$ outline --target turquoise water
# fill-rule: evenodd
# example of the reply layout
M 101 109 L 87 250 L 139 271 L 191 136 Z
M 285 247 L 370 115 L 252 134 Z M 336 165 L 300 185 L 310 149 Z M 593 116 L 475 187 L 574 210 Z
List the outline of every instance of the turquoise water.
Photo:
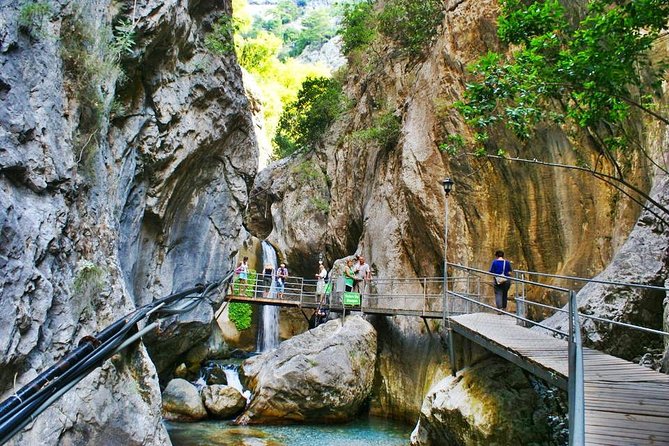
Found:
M 370 418 L 345 424 L 329 425 L 247 426 L 234 426 L 225 421 L 210 421 L 194 423 L 185 423 L 165 422 L 174 446 L 336 446 L 405 446 L 409 444 L 409 439 L 412 428 L 397 422 L 376 418 Z

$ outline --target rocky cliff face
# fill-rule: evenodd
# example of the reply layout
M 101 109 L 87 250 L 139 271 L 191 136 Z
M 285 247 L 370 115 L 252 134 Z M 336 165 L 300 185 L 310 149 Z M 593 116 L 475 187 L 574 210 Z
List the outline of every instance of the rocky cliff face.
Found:
M 296 270 L 311 273 L 318 253 L 325 251 L 328 262 L 355 252 L 363 252 L 378 277 L 442 276 L 445 220 L 449 220 L 448 261 L 486 269 L 495 249 L 504 248 L 517 269 L 590 277 L 601 271 L 626 239 L 639 213 L 638 207 L 616 195 L 615 191 L 585 175 L 570 171 L 497 160 L 448 155 L 437 150 L 450 134 L 467 134 L 461 117 L 448 105 L 461 98 L 467 76 L 465 67 L 486 51 L 500 48 L 496 36 L 497 1 L 472 2 L 453 0 L 445 3 L 446 13 L 439 36 L 424 58 L 393 57 L 393 47 L 379 46 L 382 58 L 367 54 L 361 64 L 350 67 L 346 79 L 347 92 L 354 104 L 344 119 L 334 125 L 322 146 L 313 153 L 275 164 L 258 176 L 246 221 L 248 229 L 273 243 Z M 543 128 L 533 140 L 524 145 L 502 134 L 492 136 L 493 144 L 525 158 L 576 165 L 579 155 L 563 132 L 555 128 Z M 429 386 L 429 376 L 415 376 L 409 385 L 389 391 L 384 400 L 397 402 L 398 408 L 386 407 L 386 412 L 417 413 L 418 394 Z M 630 175 L 641 189 L 649 190 L 652 176 L 644 161 L 634 161 Z M 456 183 L 446 218 L 441 180 L 449 175 Z M 404 349 L 391 352 L 409 364 L 417 359 L 415 343 L 409 341 Z M 308 181 L 301 181 L 296 167 L 306 165 L 313 174 Z M 386 370 L 386 377 L 403 375 L 399 367 Z M 327 200 L 327 206 L 318 206 L 309 197 Z M 378 129 L 377 138 L 359 130 Z M 422 329 L 417 321 L 409 332 L 416 334 Z M 417 391 L 415 397 L 406 397 L 407 388 Z M 656 300 L 653 311 L 662 312 Z
M 4 4 L 0 16 L 0 220 L 2 227 L 0 301 L 0 387 L 5 397 L 69 350 L 83 336 L 97 332 L 122 315 L 160 295 L 218 277 L 231 265 L 231 258 L 240 243 L 241 213 L 257 163 L 251 119 L 241 81 L 241 74 L 234 60 L 214 57 L 203 49 L 203 38 L 216 16 L 230 10 L 228 2 L 195 1 L 139 2 L 134 10 L 133 2 L 89 1 L 42 2 L 46 9 L 35 8 L 36 2 Z M 155 370 L 142 346 L 97 370 L 16 438 L 16 444 L 107 444 L 113 437 L 116 444 L 170 444 L 164 429 L 158 421 L 160 399 Z M 131 53 L 118 49 L 124 33 L 112 30 L 122 17 L 132 24 Z

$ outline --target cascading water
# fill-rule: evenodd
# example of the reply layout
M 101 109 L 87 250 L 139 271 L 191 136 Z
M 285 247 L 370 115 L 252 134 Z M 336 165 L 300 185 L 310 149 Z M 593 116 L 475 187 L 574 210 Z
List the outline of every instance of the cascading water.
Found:
M 244 390 L 240 380 L 238 370 L 238 366 L 232 365 L 227 365 L 224 369 L 228 385 L 238 390 L 248 401 L 250 398 L 250 390 Z
M 263 305 L 262 310 L 261 322 L 259 326 L 257 344 L 257 351 L 264 352 L 276 348 L 279 344 L 279 306 Z M 262 242 L 263 256 L 263 264 L 271 264 L 276 273 L 278 266 L 277 257 L 273 246 L 265 241 Z M 275 297 L 275 281 L 272 279 L 269 297 Z

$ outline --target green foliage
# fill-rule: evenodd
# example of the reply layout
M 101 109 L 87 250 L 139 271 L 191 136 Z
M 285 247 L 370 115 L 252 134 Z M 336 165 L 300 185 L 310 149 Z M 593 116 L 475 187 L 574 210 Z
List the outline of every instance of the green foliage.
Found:
M 129 19 L 125 18 L 120 20 L 114 27 L 113 39 L 110 44 L 111 55 L 119 58 L 125 54 L 132 54 L 135 43 L 135 24 Z
M 322 65 L 305 64 L 290 58 L 282 60 L 281 54 L 286 45 L 285 33 L 291 34 L 293 42 L 299 33 L 296 29 L 289 30 L 283 25 L 282 21 L 288 22 L 302 14 L 291 1 L 281 2 L 273 12 L 275 17 L 269 21 L 252 20 L 246 9 L 245 0 L 233 0 L 233 17 L 224 16 L 218 20 L 211 33 L 205 36 L 205 46 L 215 55 L 226 55 L 235 50 L 239 64 L 248 71 L 255 80 L 261 93 L 265 133 L 270 141 L 274 139 L 278 123 L 285 104 L 295 101 L 299 90 L 304 80 L 309 76 L 316 77 L 329 75 L 328 69 Z M 288 140 L 284 144 L 291 144 Z
M 439 150 L 446 153 L 450 155 L 454 155 L 461 151 L 465 146 L 465 141 L 462 135 L 456 134 L 448 135 L 446 142 L 439 145 Z
M 231 16 L 223 15 L 213 24 L 212 32 L 206 35 L 204 42 L 206 48 L 214 54 L 223 55 L 231 53 L 235 51 L 234 33 L 236 29 L 234 21 Z
M 308 184 L 318 185 L 325 182 L 325 175 L 316 164 L 309 160 L 304 160 L 291 169 L 291 172 L 295 177 L 299 184 L 303 185 Z
M 45 20 L 49 18 L 53 11 L 51 4 L 48 2 L 42 2 L 30 1 L 22 6 L 19 12 L 18 24 L 20 28 L 24 30 L 32 37 L 37 39 L 43 37 L 43 29 Z
M 250 328 L 251 324 L 253 311 L 251 305 L 246 303 L 240 302 L 230 302 L 228 309 L 228 316 L 230 320 L 234 323 L 237 330 L 240 331 Z
M 131 52 L 134 45 L 134 25 L 126 20 L 119 21 L 113 31 L 110 25 L 95 28 L 84 18 L 89 16 L 82 8 L 63 18 L 61 28 L 62 58 L 68 85 L 79 103 L 79 125 L 77 129 L 77 141 L 79 146 L 79 161 L 88 159 L 96 149 L 98 134 L 111 110 L 113 101 L 113 83 L 123 78 L 124 74 L 120 62 L 122 55 Z M 87 5 L 79 5 L 83 8 Z
M 323 77 L 309 77 L 304 81 L 295 101 L 286 106 L 280 118 L 276 136 L 274 140 L 276 158 L 283 158 L 297 152 L 305 152 L 313 149 L 314 145 L 321 139 L 327 129 L 340 114 L 344 110 L 345 98 L 340 84 L 335 80 Z
M 352 138 L 364 142 L 374 141 L 381 147 L 387 149 L 391 149 L 395 147 L 399 139 L 401 127 L 400 117 L 396 115 L 393 111 L 386 111 L 375 118 L 371 127 L 369 128 L 357 131 L 352 134 Z
M 73 284 L 73 288 L 76 294 L 80 295 L 84 294 L 91 295 L 101 292 L 104 286 L 106 273 L 103 269 L 90 261 L 82 261 L 77 269 Z
M 325 199 L 318 197 L 312 197 L 311 199 L 310 197 L 310 202 L 316 209 L 325 214 L 328 214 L 330 211 L 330 202 Z
M 515 45 L 510 58 L 494 53 L 484 56 L 470 68 L 477 81 L 468 84 L 465 100 L 455 105 L 471 125 L 479 129 L 503 123 L 520 138 L 528 138 L 540 122 L 572 123 L 594 134 L 606 133 L 599 138 L 602 148 L 619 148 L 631 106 L 665 122 L 669 122 L 647 105 L 658 83 L 666 72 L 666 63 L 652 64 L 648 57 L 648 50 L 666 29 L 669 12 L 669 3 L 663 0 L 642 0 L 621 3 L 597 0 L 588 3 L 588 9 L 581 18 L 570 20 L 556 0 L 536 1 L 529 4 L 518 0 L 507 0 L 502 2 L 499 32 L 501 40 Z
M 343 46 L 342 50 L 344 54 L 349 54 L 354 50 L 367 47 L 374 39 L 376 35 L 376 26 L 374 13 L 371 1 L 361 1 L 363 2 L 348 4 L 344 5 L 343 14 L 340 28 L 338 32 L 342 36 Z
M 302 29 L 296 37 L 292 48 L 289 54 L 292 56 L 298 56 L 308 45 L 315 44 L 321 44 L 332 38 L 335 34 L 335 28 L 330 17 L 332 12 L 324 7 L 310 11 L 302 20 Z
M 238 39 L 238 47 L 237 52 L 239 64 L 251 73 L 257 74 L 262 77 L 266 77 L 270 76 L 277 62 L 277 56 L 282 44 L 281 40 L 277 37 L 266 32 L 261 32 L 255 38 L 242 39 Z
M 394 40 L 408 53 L 416 55 L 421 54 L 436 35 L 438 27 L 443 19 L 443 3 L 439 0 L 389 0 L 378 16 L 379 26 L 379 31 L 386 36 Z

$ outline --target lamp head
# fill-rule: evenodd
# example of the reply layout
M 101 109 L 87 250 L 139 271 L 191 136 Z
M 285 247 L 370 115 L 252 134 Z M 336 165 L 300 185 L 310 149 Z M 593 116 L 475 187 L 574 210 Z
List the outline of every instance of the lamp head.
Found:
M 446 195 L 447 197 L 450 193 L 452 189 L 454 184 L 453 180 L 450 177 L 443 180 L 442 183 Z

